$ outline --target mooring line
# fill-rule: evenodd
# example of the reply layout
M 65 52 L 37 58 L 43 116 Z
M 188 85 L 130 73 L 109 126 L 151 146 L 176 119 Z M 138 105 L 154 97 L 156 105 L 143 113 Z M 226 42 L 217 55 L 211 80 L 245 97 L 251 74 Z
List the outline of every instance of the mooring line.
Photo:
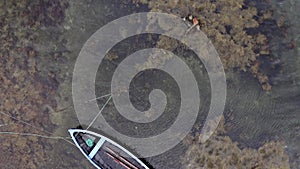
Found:
M 110 96 L 106 102 L 102 107 L 101 109 L 92 121 L 86 129 L 87 130 L 88 130 L 98 117 L 102 112 L 111 99 L 112 98 L 111 94 Z
M 43 138 L 52 139 L 63 140 L 75 146 L 76 146 L 75 144 L 68 140 L 66 139 L 72 139 L 68 137 L 54 136 L 49 136 L 43 135 L 32 133 L 21 133 L 15 132 L 5 131 L 1 131 L 0 134 L 5 134 L 14 135 L 29 136 L 39 137 Z
M 2 131 L 0 134 L 18 135 L 25 136 L 31 136 L 44 138 L 51 139 L 63 140 L 73 145 L 73 146 L 77 146 L 74 143 L 66 139 L 71 139 L 70 137 L 54 136 L 50 136 L 38 134 L 32 133 L 21 133 L 9 131 Z M 15 120 L 19 123 L 22 123 L 31 127 L 37 130 L 51 135 L 55 135 L 55 134 L 39 127 L 37 127 L 23 120 L 17 118 L 11 115 L 0 111 L 0 114 L 4 115 L 10 118 Z M 104 109 L 112 97 L 110 92 L 110 94 L 103 95 L 99 97 L 86 101 L 85 103 L 91 102 L 96 100 L 110 96 L 109 98 L 96 116 L 90 124 L 87 129 L 91 127 L 91 126 Z M 13 123 L 8 123 L 10 124 L 0 124 L 0 127 L 6 126 L 11 124 Z

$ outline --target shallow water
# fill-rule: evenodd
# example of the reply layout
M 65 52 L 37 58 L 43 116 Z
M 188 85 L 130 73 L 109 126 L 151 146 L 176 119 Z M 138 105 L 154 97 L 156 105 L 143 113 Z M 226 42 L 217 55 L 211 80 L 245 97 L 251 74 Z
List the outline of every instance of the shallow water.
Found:
M 298 113 L 299 103 L 299 60 L 298 49 L 287 49 L 286 46 L 292 38 L 299 44 L 299 37 L 296 37 L 299 25 L 295 20 L 297 14 L 292 11 L 298 3 L 291 1 L 284 1 L 278 2 L 274 1 L 273 4 L 278 11 L 274 12 L 278 15 L 286 15 L 287 21 L 291 26 L 287 31 L 287 37 L 275 34 L 271 42 L 272 57 L 276 58 L 279 62 L 277 70 L 270 68 L 270 64 L 266 62 L 265 70 L 271 77 L 271 82 L 274 88 L 269 92 L 263 91 L 257 81 L 249 74 L 236 71 L 226 71 L 228 89 L 227 102 L 224 113 L 232 118 L 227 122 L 232 125 L 228 133 L 234 141 L 238 141 L 241 147 L 248 147 L 257 148 L 263 143 L 270 140 L 282 140 L 286 141 L 287 147 L 287 151 L 293 156 L 297 158 L 299 150 L 299 145 L 297 144 L 299 127 L 300 114 Z M 113 6 L 105 6 L 102 14 L 93 12 L 104 7 L 92 1 L 89 3 L 81 4 L 74 2 L 69 11 L 70 15 L 67 19 L 72 20 L 72 24 L 68 25 L 68 20 L 65 27 L 72 27 L 63 36 L 69 38 L 68 48 L 73 52 L 69 55 L 75 58 L 81 46 L 90 35 L 102 25 L 119 16 L 132 13 L 132 11 L 119 11 L 116 13 Z M 186 147 L 181 144 L 169 151 L 159 156 L 146 159 L 156 168 L 180 168 L 180 156 Z M 97 79 L 106 79 L 104 83 L 103 80 L 97 87 L 99 95 L 107 93 L 110 75 L 105 73 L 105 70 L 99 70 Z M 110 123 L 120 130 L 126 128 L 125 134 L 134 135 L 144 133 L 141 131 L 130 131 L 130 124 L 120 125 L 114 123 L 114 119 L 118 119 L 118 116 L 113 115 L 109 115 L 107 119 L 112 119 Z M 202 100 L 208 100 L 209 93 L 202 91 Z M 116 112 L 116 110 L 109 105 L 108 112 Z M 199 116 L 198 124 L 202 124 L 203 118 Z M 200 72 L 204 70 L 195 68 L 195 72 Z M 147 132 L 160 131 L 150 127 L 152 130 Z M 203 75 L 199 75 L 198 79 L 203 79 Z M 136 106 L 142 108 L 145 104 Z M 114 67 L 108 63 L 107 67 Z M 202 105 L 209 105 L 205 101 Z M 203 84 L 204 90 L 207 83 Z M 169 121 L 168 117 L 163 121 Z M 203 112 L 207 111 L 204 107 Z M 73 9 L 75 13 L 71 13 Z M 141 10 L 145 9 L 136 8 Z
M 263 143 L 269 140 L 284 140 L 287 145 L 287 151 L 292 158 L 291 159 L 296 161 L 300 159 L 300 147 L 299 143 L 300 137 L 300 114 L 299 110 L 300 106 L 300 62 L 299 57 L 300 47 L 300 30 L 299 15 L 300 2 L 296 0 L 273 0 L 272 3 L 275 9 L 275 17 L 280 17 L 282 14 L 286 19 L 289 26 L 287 30 L 286 37 L 282 35 L 274 35 L 271 42 L 272 57 L 276 58 L 273 64 L 277 69 L 271 69 L 269 63 L 263 64 L 265 71 L 271 75 L 272 90 L 268 92 L 262 90 L 256 79 L 252 78 L 252 75 L 231 70 L 226 71 L 228 92 L 226 107 L 224 112 L 226 117 L 228 117 L 227 122 L 230 126 L 228 133 L 234 141 L 238 141 L 241 147 L 252 147 L 257 148 Z M 73 68 L 77 57 L 80 50 L 85 41 L 99 28 L 112 20 L 125 15 L 140 11 L 148 11 L 145 6 L 138 7 L 131 4 L 127 5 L 120 9 L 120 3 L 111 3 L 111 1 L 82 1 L 76 0 L 71 2 L 69 7 L 66 12 L 65 22 L 59 27 L 50 27 L 45 30 L 40 32 L 40 38 L 36 39 L 33 47 L 41 53 L 39 66 L 42 74 L 47 74 L 47 72 L 52 72 L 57 75 L 60 84 L 58 90 L 59 109 L 72 105 L 71 84 Z M 45 160 L 47 164 L 39 168 L 93 168 L 88 162 L 80 153 L 77 148 L 63 141 L 58 141 L 42 139 L 45 145 L 50 145 L 51 149 L 44 150 L 49 158 Z M 145 159 L 155 168 L 181 168 L 180 159 L 186 148 L 182 143 L 171 150 L 161 155 Z M 67 136 L 67 129 L 75 126 L 79 124 L 75 111 L 70 107 L 61 112 L 51 112 L 51 120 L 55 124 L 57 129 L 54 135 Z M 201 95 L 203 102 L 201 112 L 206 112 L 208 108 L 204 108 L 209 104 L 209 94 L 208 79 L 201 65 L 193 60 L 186 60 L 191 64 L 195 72 L 203 72 L 196 75 L 198 79 L 202 79 L 201 90 Z M 105 74 L 105 70 L 99 70 L 97 79 L 105 79 L 96 85 L 98 95 L 105 94 L 109 91 L 109 74 Z M 62 52 L 62 57 L 55 61 L 51 58 L 47 57 L 47 53 L 54 50 Z M 128 130 L 134 128 L 126 123 L 127 130 L 122 132 L 131 135 L 146 134 L 141 130 Z M 110 114 L 111 124 L 124 130 L 124 125 L 114 124 L 114 120 L 118 118 L 115 114 Z M 287 49 L 292 39 L 296 42 L 296 47 L 292 49 Z M 135 106 L 140 109 L 147 105 L 147 100 L 142 100 L 141 104 Z M 150 135 L 164 129 L 158 128 L 145 133 Z M 107 107 L 107 112 L 116 112 L 112 105 Z M 14 164 L 6 164 L 4 168 L 15 168 Z M 115 63 L 106 63 L 106 66 L 112 69 Z M 203 117 L 199 117 L 197 123 L 201 125 L 203 121 Z M 139 88 L 146 97 L 150 88 L 145 91 Z M 98 101 L 99 106 L 105 102 L 105 98 Z M 171 123 L 169 117 L 165 117 L 164 121 Z M 161 75 L 156 78 L 168 78 L 165 76 Z M 156 76 L 155 73 L 148 75 L 145 76 Z M 170 90 L 170 97 L 174 91 Z M 172 105 L 169 112 L 175 107 Z M 138 101 L 140 98 L 133 98 Z M 169 127 L 167 123 L 164 127 Z
M 270 66 L 264 66 L 271 76 L 272 91 L 268 92 L 260 90 L 258 84 L 250 78 L 245 78 L 247 74 L 241 74 L 233 78 L 229 77 L 228 84 L 229 91 L 228 98 L 227 111 L 234 116 L 233 120 L 229 120 L 233 127 L 229 132 L 234 141 L 238 141 L 242 147 L 256 147 L 269 140 L 284 140 L 286 143 L 286 149 L 291 157 L 291 161 L 298 161 L 292 168 L 299 168 L 299 155 L 300 150 L 299 137 L 300 114 L 299 110 L 300 88 L 300 76 L 299 54 L 300 50 L 299 13 L 294 9 L 298 9 L 300 5 L 299 1 L 273 1 L 272 4 L 274 8 L 275 17 L 279 18 L 284 15 L 287 26 L 286 34 L 276 34 L 272 36 L 271 45 L 272 56 L 277 61 L 270 65 L 276 68 L 272 72 Z M 292 49 L 288 47 L 294 40 L 296 47 Z

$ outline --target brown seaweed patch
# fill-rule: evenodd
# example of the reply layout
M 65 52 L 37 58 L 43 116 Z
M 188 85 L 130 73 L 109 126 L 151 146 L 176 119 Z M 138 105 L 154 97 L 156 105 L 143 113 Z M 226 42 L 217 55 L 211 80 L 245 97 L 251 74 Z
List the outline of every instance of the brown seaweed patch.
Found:
M 0 111 L 25 121 L 43 130 L 50 131 L 54 127 L 50 120 L 49 114 L 42 111 L 45 104 L 55 107 L 56 103 L 55 98 L 57 87 L 53 87 L 53 76 L 42 75 L 36 66 L 39 64 L 39 52 L 32 47 L 35 39 L 38 38 L 38 30 L 45 26 L 54 26 L 62 22 L 64 18 L 63 12 L 67 5 L 67 1 L 53 1 L 47 0 L 43 1 L 37 0 L 30 0 L 18 1 L 13 0 L 9 1 L 0 1 L 1 10 L 0 21 L 1 26 L 0 51 L 0 79 L 1 87 L 0 99 L 1 97 Z M 33 137 L 25 137 L 14 135 L 3 135 L 0 140 L 1 146 L 0 150 L 1 168 L 11 168 L 19 166 L 22 168 L 36 169 L 45 164 L 48 158 L 44 150 L 45 146 L 41 138 Z M 2 123 L 9 124 L 1 127 L 1 131 L 6 131 L 45 134 L 30 126 L 22 124 L 15 120 L 1 114 Z
M 218 131 L 213 134 L 208 141 L 202 143 L 200 139 L 199 134 L 194 137 L 189 136 L 185 139 L 185 143 L 189 145 L 188 149 L 182 158 L 182 163 L 184 168 L 191 169 L 208 169 L 231 168 L 252 168 L 263 169 L 267 168 L 286 169 L 290 169 L 289 158 L 285 151 L 285 145 L 283 142 L 275 141 L 271 141 L 266 143 L 257 149 L 246 148 L 242 149 L 238 147 L 238 143 L 231 140 L 230 137 L 220 135 L 224 132 L 223 125 L 224 124 L 220 124 Z
M 171 1 L 157 0 L 149 1 L 133 0 L 134 3 L 142 3 L 147 4 L 152 11 L 164 12 L 177 15 L 184 16 L 190 13 L 201 20 L 204 23 L 201 29 L 211 40 L 219 54 L 225 69 L 237 68 L 243 71 L 248 71 L 252 73 L 254 77 L 256 77 L 261 84 L 264 90 L 270 90 L 271 88 L 268 77 L 260 69 L 260 63 L 257 58 L 270 54 L 268 40 L 266 36 L 258 31 L 254 34 L 247 33 L 246 29 L 258 29 L 259 25 L 266 20 L 271 18 L 273 14 L 271 10 L 258 11 L 254 5 L 245 4 L 245 0 L 222 0 L 218 1 L 204 0 L 195 1 L 185 0 L 175 0 Z

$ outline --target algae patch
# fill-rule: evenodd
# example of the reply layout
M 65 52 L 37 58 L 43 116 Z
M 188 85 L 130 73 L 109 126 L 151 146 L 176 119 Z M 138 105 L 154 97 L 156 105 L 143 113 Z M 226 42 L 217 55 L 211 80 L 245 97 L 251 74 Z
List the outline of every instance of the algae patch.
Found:
M 222 0 L 218 1 L 204 0 L 195 1 L 183 0 L 177 0 L 167 1 L 159 0 L 149 1 L 133 0 L 134 3 L 140 3 L 147 4 L 152 11 L 164 12 L 177 15 L 183 17 L 188 14 L 192 14 L 203 22 L 203 25 L 201 29 L 208 37 L 211 40 L 219 54 L 225 69 L 234 69 L 236 68 L 240 70 L 250 72 L 259 82 L 264 90 L 270 90 L 271 88 L 268 75 L 263 72 L 260 67 L 261 64 L 259 58 L 270 55 L 268 40 L 265 34 L 261 33 L 258 26 L 266 20 L 271 19 L 273 13 L 269 10 L 261 12 L 253 5 L 248 4 L 243 0 Z M 249 30 L 255 30 L 254 33 L 249 33 Z M 165 23 L 161 25 L 164 27 Z

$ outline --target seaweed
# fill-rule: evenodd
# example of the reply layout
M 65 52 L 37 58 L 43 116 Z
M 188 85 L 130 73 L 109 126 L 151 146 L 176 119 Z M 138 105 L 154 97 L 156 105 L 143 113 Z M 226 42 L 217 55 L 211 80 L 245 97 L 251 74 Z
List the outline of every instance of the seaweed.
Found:
M 259 10 L 255 7 L 255 4 L 249 3 L 242 0 L 222 0 L 218 1 L 204 0 L 195 1 L 185 0 L 173 0 L 169 1 L 159 0 L 147 1 L 137 0 L 133 0 L 134 3 L 139 3 L 148 4 L 151 11 L 164 12 L 177 15 L 183 17 L 188 14 L 192 14 L 203 22 L 203 25 L 201 29 L 210 39 L 218 52 L 225 69 L 237 69 L 250 72 L 259 82 L 264 90 L 271 90 L 271 86 L 269 82 L 269 78 L 260 68 L 260 62 L 259 58 L 270 54 L 269 48 L 268 39 L 264 32 L 260 30 L 260 25 L 266 21 L 272 20 L 272 11 L 267 9 Z M 283 21 L 279 21 L 277 25 L 282 25 Z M 248 33 L 251 29 L 256 31 L 253 33 Z
M 67 1 L 33 0 L 28 0 L 20 1 L 13 0 L 9 1 L 0 1 L 1 10 L 0 21 L 1 28 L 0 49 L 0 73 L 1 91 L 0 96 L 1 98 L 0 111 L 22 120 L 26 121 L 33 125 L 50 132 L 51 128 L 45 128 L 45 126 L 53 126 L 50 121 L 50 115 L 47 113 L 42 113 L 44 105 L 56 106 L 55 96 L 57 88 L 53 87 L 53 79 L 56 79 L 50 74 L 42 74 L 38 68 L 40 54 L 33 46 L 34 40 L 38 38 L 38 32 L 45 27 L 59 25 L 64 19 L 64 11 L 68 5 Z M 44 164 L 47 158 L 43 148 L 43 144 L 38 137 L 27 137 L 8 136 L 1 138 L 1 151 L 0 156 L 1 160 L 1 164 L 11 164 L 25 168 L 29 168 L 33 169 L 38 168 Z M 1 115 L 4 124 L 10 124 L 1 127 L 1 131 L 28 132 L 38 132 L 37 130 L 29 126 L 19 123 L 13 119 Z
M 204 143 L 200 141 L 199 133 L 194 136 L 187 136 L 184 141 L 188 146 L 188 149 L 182 157 L 182 161 L 183 167 L 188 169 L 192 168 L 203 169 L 236 168 L 255 168 L 259 169 L 268 168 L 287 169 L 290 168 L 289 159 L 288 155 L 285 151 L 285 143 L 280 141 L 273 141 L 267 142 L 257 149 L 247 148 L 240 148 L 237 142 L 233 142 L 230 137 L 226 136 L 224 126 L 224 121 L 222 121 L 219 126 L 217 131 L 211 136 L 209 140 Z

